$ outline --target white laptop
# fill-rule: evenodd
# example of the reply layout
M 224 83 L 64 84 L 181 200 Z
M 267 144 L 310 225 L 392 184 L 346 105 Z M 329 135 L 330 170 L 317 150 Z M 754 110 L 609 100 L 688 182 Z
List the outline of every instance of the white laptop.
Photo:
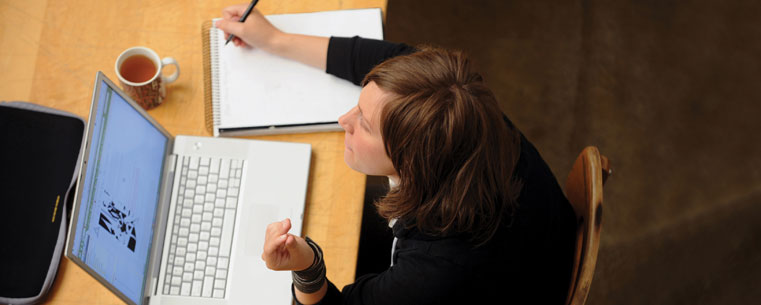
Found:
M 300 234 L 310 165 L 311 145 L 305 144 L 235 139 L 186 136 L 173 137 L 102 73 L 97 72 L 79 179 L 66 248 L 65 255 L 129 304 L 290 304 L 292 299 L 290 290 L 291 276 L 289 272 L 278 272 L 267 269 L 261 258 L 266 225 L 289 217 L 292 222 L 291 233 Z

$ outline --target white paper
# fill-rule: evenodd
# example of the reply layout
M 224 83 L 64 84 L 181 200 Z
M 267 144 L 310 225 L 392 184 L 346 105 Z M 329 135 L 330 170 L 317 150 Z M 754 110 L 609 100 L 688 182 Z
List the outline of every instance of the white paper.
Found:
M 335 122 L 338 117 L 356 105 L 361 88 L 318 69 L 273 55 L 257 49 L 235 47 L 232 45 L 224 46 L 225 40 L 220 30 L 211 28 L 218 33 L 216 41 L 219 47 L 220 121 L 220 128 L 252 127 Z M 349 37 L 357 35 L 366 38 L 383 39 L 381 13 L 380 9 L 359 9 L 297 14 L 272 15 L 266 16 L 272 24 L 285 32 L 321 36 L 336 36 Z

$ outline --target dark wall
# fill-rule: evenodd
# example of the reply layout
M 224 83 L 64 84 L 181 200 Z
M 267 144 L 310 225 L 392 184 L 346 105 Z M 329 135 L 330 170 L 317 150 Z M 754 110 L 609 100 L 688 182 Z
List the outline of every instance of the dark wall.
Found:
M 576 156 L 585 145 L 595 145 L 611 159 L 615 171 L 605 188 L 606 211 L 598 264 L 588 304 L 724 304 L 757 303 L 761 296 L 761 187 L 761 79 L 761 2 L 708 0 L 686 1 L 509 1 L 389 0 L 385 32 L 388 40 L 461 49 L 469 53 L 499 99 L 501 107 L 542 153 L 562 184 Z

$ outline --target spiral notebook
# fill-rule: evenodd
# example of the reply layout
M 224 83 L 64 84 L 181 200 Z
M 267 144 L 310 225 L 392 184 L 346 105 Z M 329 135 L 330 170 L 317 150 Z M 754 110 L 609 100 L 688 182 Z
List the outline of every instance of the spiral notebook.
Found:
M 205 100 L 206 126 L 214 136 L 234 136 L 281 133 L 296 133 L 341 130 L 336 118 L 356 105 L 361 89 L 351 83 L 312 67 L 264 52 L 255 48 L 240 48 L 230 44 L 226 46 L 223 32 L 213 26 L 213 20 L 203 23 Z M 265 16 L 273 25 L 285 32 L 310 35 L 351 37 L 356 35 L 374 39 L 383 39 L 382 18 L 380 8 L 343 10 L 307 13 L 272 15 Z

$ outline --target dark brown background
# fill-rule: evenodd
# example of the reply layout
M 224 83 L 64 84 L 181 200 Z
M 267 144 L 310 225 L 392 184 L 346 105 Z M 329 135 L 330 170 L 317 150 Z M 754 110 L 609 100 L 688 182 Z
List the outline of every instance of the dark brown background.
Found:
M 389 0 L 385 32 L 388 40 L 413 44 L 425 43 L 468 51 L 501 103 L 501 108 L 536 145 L 562 184 L 574 159 L 585 145 L 595 145 L 611 159 L 615 171 L 605 188 L 605 211 L 599 261 L 587 304 L 733 304 L 758 303 L 761 297 L 761 135 L 761 25 L 761 2 L 732 0 L 652 1 L 517 1 Z

